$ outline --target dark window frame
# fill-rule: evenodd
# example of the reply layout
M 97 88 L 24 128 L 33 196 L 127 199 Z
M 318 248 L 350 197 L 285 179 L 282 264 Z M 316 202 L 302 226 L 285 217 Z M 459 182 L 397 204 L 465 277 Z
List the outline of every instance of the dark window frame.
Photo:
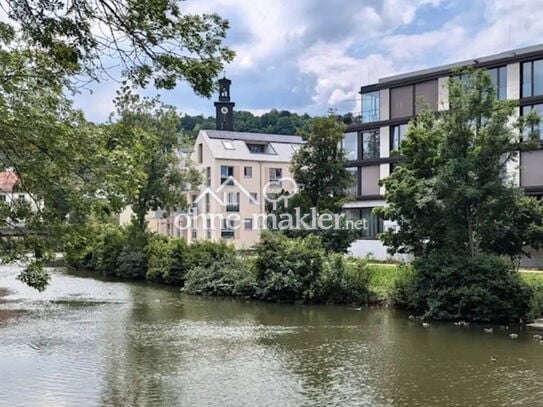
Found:
M 358 134 L 359 160 L 371 160 L 380 159 L 381 157 L 380 147 L 381 145 L 381 137 L 380 130 L 378 127 L 377 129 L 360 131 Z M 362 135 L 366 133 L 374 133 L 377 135 L 378 139 L 377 156 L 371 157 L 365 157 L 364 140 L 364 136 Z

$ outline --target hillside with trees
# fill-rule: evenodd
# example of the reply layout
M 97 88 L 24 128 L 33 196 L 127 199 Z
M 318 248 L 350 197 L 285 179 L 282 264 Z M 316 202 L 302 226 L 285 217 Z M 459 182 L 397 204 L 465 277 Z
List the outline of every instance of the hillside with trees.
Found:
M 234 130 L 244 132 L 254 132 L 272 134 L 295 134 L 299 131 L 304 130 L 308 130 L 312 117 L 307 114 L 301 114 L 295 113 L 285 110 L 272 109 L 271 111 L 260 116 L 256 116 L 247 111 L 234 111 Z M 183 115 L 181 122 L 181 127 L 184 132 L 194 139 L 201 129 L 215 129 L 215 117 L 211 116 L 205 117 L 201 115 L 192 116 L 188 115 Z M 350 124 L 357 119 L 350 113 L 342 116 L 337 117 L 346 124 Z

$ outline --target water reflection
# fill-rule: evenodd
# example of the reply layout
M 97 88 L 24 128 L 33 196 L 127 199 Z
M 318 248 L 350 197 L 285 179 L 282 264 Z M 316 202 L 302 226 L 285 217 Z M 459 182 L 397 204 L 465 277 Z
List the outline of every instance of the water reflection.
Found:
M 0 344 L 0 405 L 62 406 L 83 405 L 275 406 L 326 405 L 387 406 L 456 406 L 539 405 L 537 379 L 543 372 L 543 347 L 524 332 L 516 342 L 508 338 L 508 331 L 496 329 L 493 335 L 484 334 L 481 327 L 464 328 L 437 324 L 426 330 L 394 311 L 379 309 L 355 311 L 340 307 L 310 306 L 282 306 L 245 301 L 184 296 L 176 290 L 141 284 L 103 281 L 55 272 L 49 290 L 39 294 L 17 282 L 15 268 L 2 268 L 0 274 Z

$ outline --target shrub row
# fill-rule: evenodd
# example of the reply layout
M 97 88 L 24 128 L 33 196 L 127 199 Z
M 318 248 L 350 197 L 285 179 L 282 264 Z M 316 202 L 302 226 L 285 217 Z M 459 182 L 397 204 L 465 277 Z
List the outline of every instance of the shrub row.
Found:
M 65 244 L 65 257 L 69 265 L 75 269 L 94 271 L 103 275 L 131 279 L 144 279 L 165 284 L 181 286 L 189 293 L 205 295 L 240 296 L 276 302 L 349 303 L 366 303 L 369 298 L 369 271 L 364 261 L 347 261 L 344 256 L 337 254 L 327 254 L 318 236 L 288 238 L 280 233 L 264 233 L 253 255 L 239 256 L 233 247 L 224 243 L 204 241 L 189 245 L 182 239 L 169 240 L 163 237 L 141 232 L 132 226 L 125 228 L 109 226 L 97 231 L 90 228 L 71 237 Z

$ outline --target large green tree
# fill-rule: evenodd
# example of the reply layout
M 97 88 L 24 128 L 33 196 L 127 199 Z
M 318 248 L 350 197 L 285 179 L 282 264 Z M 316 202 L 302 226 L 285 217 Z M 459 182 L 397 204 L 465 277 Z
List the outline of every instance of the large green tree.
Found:
M 186 194 L 191 185 L 199 185 L 202 176 L 190 163 L 187 157 L 180 157 L 180 150 L 184 135 L 179 130 L 180 117 L 173 106 L 164 105 L 156 99 L 141 98 L 131 92 L 127 86 L 120 91 L 116 100 L 117 112 L 111 119 L 112 123 L 107 128 L 108 139 L 106 147 L 112 151 L 126 152 L 134 161 L 134 172 L 140 175 L 137 184 L 124 189 L 124 203 L 130 205 L 135 215 L 135 224 L 142 232 L 146 226 L 145 218 L 149 210 L 184 208 L 186 204 Z
M 0 24 L 0 126 L 2 133 L 0 144 L 0 161 L 3 169 L 12 168 L 18 175 L 17 190 L 30 194 L 33 204 L 0 204 L 0 225 L 1 257 L 4 262 L 21 261 L 28 265 L 19 278 L 38 289 L 46 288 L 48 276 L 42 266 L 62 241 L 66 231 L 71 225 L 84 222 L 90 213 L 104 212 L 113 213 L 121 207 L 130 191 L 138 190 L 149 173 L 139 165 L 147 147 L 143 142 L 133 145 L 112 147 L 111 133 L 104 127 L 87 123 L 82 113 L 74 109 L 66 95 L 66 89 L 76 90 L 91 80 L 98 80 L 106 76 L 128 80 L 138 86 L 153 85 L 158 88 L 173 88 L 179 80 L 186 80 L 198 95 L 210 96 L 217 75 L 235 54 L 223 45 L 229 23 L 216 15 L 197 15 L 182 12 L 182 2 L 145 0 L 116 1 L 104 0 L 59 1 L 55 0 L 5 0 L 2 7 L 8 14 L 8 19 Z M 152 138 L 141 135 L 150 144 Z
M 342 141 L 344 137 L 344 124 L 340 122 L 335 114 L 331 114 L 327 117 L 313 119 L 309 131 L 304 131 L 300 133 L 305 142 L 294 154 L 291 163 L 291 170 L 295 180 L 302 188 L 301 193 L 307 196 L 310 202 L 318 211 L 327 210 L 338 212 L 347 197 L 346 191 L 352 184 L 352 178 L 346 169 L 347 161 L 342 145 Z
M 313 234 L 320 236 L 323 246 L 327 252 L 346 252 L 351 243 L 359 236 L 360 231 L 348 226 L 344 214 L 337 225 L 332 215 L 341 216 L 341 209 L 343 204 L 348 198 L 347 190 L 353 185 L 353 178 L 346 169 L 347 161 L 345 153 L 342 147 L 344 125 L 339 117 L 332 112 L 328 117 L 314 118 L 311 122 L 308 130 L 300 132 L 305 142 L 294 154 L 291 163 L 291 171 L 299 189 L 294 195 L 289 197 L 287 207 L 280 205 L 274 209 L 270 204 L 268 210 L 276 216 L 279 222 L 282 214 L 288 214 L 292 217 L 299 215 L 310 225 L 310 217 L 316 214 L 328 216 L 329 220 L 323 223 L 321 228 L 306 230 L 302 229 L 282 230 L 285 235 L 292 238 L 301 237 Z
M 383 218 L 396 221 L 398 229 L 387 231 L 380 237 L 392 252 L 412 253 L 415 257 L 415 266 L 420 272 L 415 293 L 417 309 L 429 316 L 447 318 L 464 317 L 490 319 L 500 319 L 514 316 L 518 309 L 510 305 L 518 299 L 519 280 L 511 274 L 515 263 L 502 261 L 503 256 L 518 260 L 527 246 L 538 248 L 543 244 L 543 209 L 535 199 L 523 195 L 508 171 L 521 150 L 536 147 L 538 136 L 529 130 L 538 119 L 534 114 L 514 119 L 517 101 L 497 100 L 493 84 L 487 73 L 479 70 L 462 75 L 463 80 L 452 78 L 449 82 L 449 110 L 439 114 L 424 112 L 411 122 L 405 139 L 401 145 L 402 163 L 384 182 L 387 205 L 378 211 Z

